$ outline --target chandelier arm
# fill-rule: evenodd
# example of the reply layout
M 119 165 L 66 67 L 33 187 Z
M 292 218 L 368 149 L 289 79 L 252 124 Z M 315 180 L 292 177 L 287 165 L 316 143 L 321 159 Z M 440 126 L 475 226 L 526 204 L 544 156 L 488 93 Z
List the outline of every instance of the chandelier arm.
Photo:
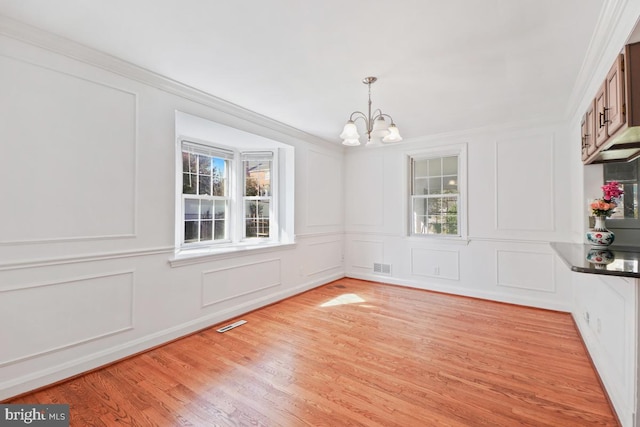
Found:
M 380 113 L 373 118 L 374 120 L 378 118 L 379 117 L 385 117 L 389 118 L 390 122 L 391 122 L 390 125 L 391 125 L 395 124 L 392 117 L 390 115 L 382 113 L 382 111 L 380 110 L 376 110 Z
M 351 113 L 350 118 L 349 120 L 354 122 L 358 119 L 363 119 L 365 122 L 367 129 L 369 126 L 369 120 L 366 115 L 362 112 L 358 111 L 355 111 Z M 356 115 L 355 119 L 354 120 L 354 115 Z

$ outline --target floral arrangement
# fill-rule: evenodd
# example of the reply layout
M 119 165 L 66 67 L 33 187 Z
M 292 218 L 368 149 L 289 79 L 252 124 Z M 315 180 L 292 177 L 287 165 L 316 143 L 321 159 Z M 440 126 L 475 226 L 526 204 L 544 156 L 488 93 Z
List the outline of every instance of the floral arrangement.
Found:
M 603 197 L 599 199 L 594 200 L 590 205 L 592 215 L 597 217 L 600 216 L 609 217 L 613 214 L 614 210 L 617 206 L 617 201 L 624 192 L 619 187 L 619 183 L 616 181 L 612 181 L 601 187 L 603 192 Z

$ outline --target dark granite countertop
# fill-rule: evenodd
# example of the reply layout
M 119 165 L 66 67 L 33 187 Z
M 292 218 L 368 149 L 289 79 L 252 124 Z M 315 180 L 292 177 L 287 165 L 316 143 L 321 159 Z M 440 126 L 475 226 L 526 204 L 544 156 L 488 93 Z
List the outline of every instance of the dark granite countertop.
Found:
M 617 276 L 640 278 L 640 248 L 634 247 L 617 246 L 613 245 L 606 249 L 598 249 L 586 244 L 580 244 L 564 242 L 551 242 L 551 246 L 554 250 L 571 270 L 576 272 Z

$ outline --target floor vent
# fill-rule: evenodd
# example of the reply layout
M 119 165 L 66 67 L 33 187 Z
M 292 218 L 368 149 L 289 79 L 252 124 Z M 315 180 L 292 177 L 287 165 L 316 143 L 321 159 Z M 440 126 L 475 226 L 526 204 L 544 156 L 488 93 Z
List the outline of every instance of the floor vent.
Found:
M 389 275 L 390 274 L 391 274 L 391 264 L 374 263 L 374 273 L 385 274 Z
M 219 329 L 217 329 L 217 332 L 222 333 L 226 332 L 232 329 L 247 323 L 248 322 L 244 320 L 240 320 L 233 323 L 223 327 Z

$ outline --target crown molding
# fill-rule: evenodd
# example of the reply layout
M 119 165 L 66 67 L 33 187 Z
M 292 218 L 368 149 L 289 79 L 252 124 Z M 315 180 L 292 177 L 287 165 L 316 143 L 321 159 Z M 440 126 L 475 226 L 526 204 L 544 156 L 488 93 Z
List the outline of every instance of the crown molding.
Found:
M 569 121 L 574 120 L 581 111 L 586 108 L 587 103 L 594 97 L 598 87 L 604 79 L 617 54 L 622 50 L 640 15 L 640 3 L 636 0 L 605 0 L 586 52 L 585 56 L 568 101 L 565 120 Z
M 341 149 L 341 146 L 260 114 L 219 98 L 215 96 L 129 62 L 74 41 L 54 34 L 12 19 L 0 14 L 0 35 L 50 51 L 141 83 L 211 108 L 223 113 L 290 137 L 327 148 Z

